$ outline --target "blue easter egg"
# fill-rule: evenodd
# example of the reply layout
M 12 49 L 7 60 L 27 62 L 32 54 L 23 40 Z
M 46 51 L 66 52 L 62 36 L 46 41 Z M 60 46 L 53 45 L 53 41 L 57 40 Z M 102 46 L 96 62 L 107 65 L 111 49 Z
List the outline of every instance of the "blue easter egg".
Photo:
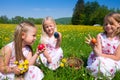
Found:
M 55 32 L 54 35 L 55 38 L 58 38 L 59 36 L 58 32 Z

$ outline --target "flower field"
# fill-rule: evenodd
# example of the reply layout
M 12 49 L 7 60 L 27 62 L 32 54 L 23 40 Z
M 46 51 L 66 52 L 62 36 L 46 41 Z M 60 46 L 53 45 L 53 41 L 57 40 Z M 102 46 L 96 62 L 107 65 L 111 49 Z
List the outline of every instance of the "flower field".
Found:
M 68 67 L 63 66 L 59 68 L 55 71 L 52 71 L 48 69 L 41 64 L 39 66 L 42 71 L 43 71 L 44 75 L 45 76 L 43 80 L 94 80 L 94 77 L 93 77 L 87 72 L 85 68 L 87 59 L 91 51 L 92 50 L 90 46 L 85 43 L 85 36 L 87 36 L 89 34 L 94 37 L 96 37 L 97 34 L 103 31 L 102 27 L 89 26 L 81 25 L 57 25 L 58 31 L 62 33 L 62 42 L 61 46 L 63 50 L 64 54 L 64 58 L 72 57 L 76 57 L 82 59 L 84 62 L 84 64 L 82 68 L 76 70 L 76 69 Z M 16 24 L 0 24 L 0 48 L 7 44 L 8 43 L 13 40 L 14 30 L 16 26 Z M 34 51 L 36 50 L 37 46 L 39 43 L 39 41 L 41 33 L 41 25 L 36 25 L 38 29 L 37 35 L 37 39 L 33 46 L 32 46 Z M 113 80 L 118 80 L 120 79 L 119 74 L 118 72 Z

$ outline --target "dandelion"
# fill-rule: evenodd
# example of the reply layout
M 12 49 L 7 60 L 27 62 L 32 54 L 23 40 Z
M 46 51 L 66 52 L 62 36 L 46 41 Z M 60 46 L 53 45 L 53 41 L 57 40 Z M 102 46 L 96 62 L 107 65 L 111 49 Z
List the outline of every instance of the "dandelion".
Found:
M 67 59 L 65 58 L 63 58 L 60 63 L 60 66 L 63 67 L 66 65 Z
M 62 60 L 63 63 L 66 63 L 67 61 L 66 57 L 65 59 L 64 57 Z
M 5 41 L 9 41 L 10 39 L 7 37 L 5 37 Z
M 61 62 L 60 65 L 62 67 L 64 67 L 64 63 Z
M 18 61 L 15 61 L 14 64 L 18 65 Z
M 25 59 L 24 64 L 28 65 L 29 63 L 27 59 L 26 61 Z

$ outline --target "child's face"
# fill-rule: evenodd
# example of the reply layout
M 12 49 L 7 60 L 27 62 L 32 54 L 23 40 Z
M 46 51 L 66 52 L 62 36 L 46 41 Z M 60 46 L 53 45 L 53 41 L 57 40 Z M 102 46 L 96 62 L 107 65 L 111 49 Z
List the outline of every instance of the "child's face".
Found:
M 47 32 L 45 33 L 49 35 L 47 36 L 52 36 L 54 32 L 55 26 L 55 24 L 51 21 L 45 21 L 44 26 L 45 27 L 43 27 L 45 32 Z
M 32 27 L 30 27 L 26 33 L 24 31 L 22 35 L 23 43 L 25 45 L 32 45 L 36 39 L 36 35 L 37 31 L 36 28 Z
M 109 34 L 110 32 L 110 34 L 114 33 L 117 29 L 119 27 L 120 27 L 119 23 L 113 19 L 111 22 L 108 22 L 104 24 L 104 28 L 107 33 Z

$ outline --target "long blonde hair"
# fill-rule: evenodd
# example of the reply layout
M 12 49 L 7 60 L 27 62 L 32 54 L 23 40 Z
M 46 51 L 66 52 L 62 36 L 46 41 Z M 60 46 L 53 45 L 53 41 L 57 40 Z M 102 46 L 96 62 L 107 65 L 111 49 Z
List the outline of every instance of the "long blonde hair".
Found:
M 54 28 L 55 26 L 54 32 L 58 31 L 57 30 L 56 22 L 55 21 L 51 16 L 48 16 L 44 18 L 42 22 L 42 30 L 41 41 L 39 42 L 44 43 L 45 40 L 43 39 L 46 39 L 48 37 L 47 33 L 46 33 L 44 28 L 45 24 L 46 21 L 50 21 L 53 22 L 54 26 L 55 24 Z
M 32 23 L 28 21 L 24 21 L 22 22 L 18 25 L 17 26 L 14 33 L 14 41 L 15 51 L 16 59 L 17 61 L 21 60 L 25 60 L 25 58 L 22 51 L 22 32 L 27 32 L 29 27 L 34 27 L 36 26 Z M 30 45 L 27 45 L 30 47 L 30 48 L 32 52 L 32 49 Z
M 114 12 L 113 12 L 109 13 L 109 14 L 105 16 L 104 21 L 104 27 L 105 25 L 106 24 L 111 23 L 109 24 L 114 24 L 113 21 L 113 19 L 120 24 L 120 13 Z M 120 39 L 120 26 L 118 26 L 117 31 L 113 33 L 115 34 L 113 36 L 117 35 L 117 37 L 118 35 Z M 106 31 L 105 32 L 106 34 Z

